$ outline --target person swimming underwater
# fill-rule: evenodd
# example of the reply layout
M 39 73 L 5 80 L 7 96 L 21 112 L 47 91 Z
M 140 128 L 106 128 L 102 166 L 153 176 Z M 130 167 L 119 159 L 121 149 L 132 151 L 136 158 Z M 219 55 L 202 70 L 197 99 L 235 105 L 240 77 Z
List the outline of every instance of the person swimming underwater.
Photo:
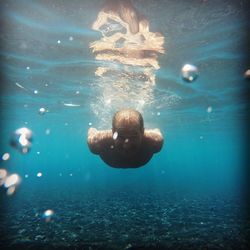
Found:
M 91 152 L 100 156 L 103 161 L 110 166 L 116 168 L 137 168 L 144 165 L 152 158 L 153 154 L 159 152 L 163 145 L 163 137 L 159 129 L 145 130 L 142 115 L 138 111 L 131 109 L 124 109 L 115 113 L 112 123 L 112 130 L 103 130 L 99 131 L 96 129 L 91 127 L 88 131 L 88 138 L 87 142 Z

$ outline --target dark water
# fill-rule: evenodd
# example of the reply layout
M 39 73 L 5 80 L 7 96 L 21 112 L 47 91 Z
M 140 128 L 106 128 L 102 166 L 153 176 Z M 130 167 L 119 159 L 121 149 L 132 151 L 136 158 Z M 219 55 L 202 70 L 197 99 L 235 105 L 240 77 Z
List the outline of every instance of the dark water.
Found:
M 245 249 L 249 246 L 246 237 L 249 227 L 246 223 L 245 218 L 239 205 L 240 199 L 223 193 L 205 197 L 204 194 L 181 194 L 164 190 L 149 190 L 145 193 L 141 190 L 129 190 L 119 189 L 115 191 L 97 189 L 82 193 L 76 193 L 70 196 L 53 191 L 48 200 L 42 193 L 28 194 L 21 201 L 16 199 L 9 201 L 5 215 L 5 223 L 2 224 L 1 229 L 8 228 L 8 236 L 2 240 L 3 244 L 10 241 L 12 247 L 36 248 L 41 249 L 61 248 L 82 249 Z M 53 220 L 47 223 L 41 219 L 41 215 L 48 207 L 52 207 L 57 213 Z M 40 196 L 39 200 L 36 195 Z
M 103 163 L 99 157 L 90 153 L 86 143 L 88 127 L 92 126 L 101 129 L 110 129 L 113 112 L 120 108 L 120 103 L 112 102 L 115 93 L 112 83 L 112 77 L 103 81 L 95 75 L 96 68 L 102 66 L 103 62 L 97 61 L 89 48 L 89 43 L 100 38 L 100 34 L 90 29 L 101 7 L 103 1 L 26 1 L 1 1 L 1 97 L 0 101 L 1 127 L 1 156 L 8 152 L 11 159 L 1 162 L 0 169 L 6 169 L 9 174 L 17 173 L 21 180 L 13 195 L 7 195 L 5 186 L 0 187 L 1 204 L 0 213 L 0 249 L 200 249 L 249 249 L 248 237 L 250 228 L 248 210 L 249 144 L 249 79 L 244 78 L 244 73 L 249 67 L 249 1 L 165 1 L 137 0 L 132 3 L 150 21 L 150 30 L 162 33 L 165 37 L 166 54 L 159 56 L 160 69 L 155 72 L 156 80 L 152 89 L 142 90 L 141 82 L 131 81 L 135 84 L 131 93 L 139 98 L 127 98 L 123 105 L 137 105 L 141 98 L 146 104 L 140 108 L 143 115 L 146 128 L 160 128 L 164 137 L 164 145 L 160 153 L 156 154 L 146 166 L 136 169 L 114 169 Z M 22 154 L 10 145 L 11 134 L 20 127 L 28 127 L 34 133 L 30 153 Z M 199 75 L 196 81 L 188 83 L 181 78 L 180 71 L 185 62 L 198 66 Z M 49 209 L 55 211 L 50 220 L 46 220 L 43 213 Z M 38 111 L 42 106 L 49 111 L 41 116 Z M 42 177 L 36 177 L 41 171 Z

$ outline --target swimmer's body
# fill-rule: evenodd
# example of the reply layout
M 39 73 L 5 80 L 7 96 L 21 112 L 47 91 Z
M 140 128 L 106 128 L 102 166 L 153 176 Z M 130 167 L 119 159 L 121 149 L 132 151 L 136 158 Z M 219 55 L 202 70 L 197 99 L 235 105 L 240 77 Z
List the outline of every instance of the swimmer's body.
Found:
M 117 112 L 113 117 L 112 130 L 99 131 L 94 128 L 90 128 L 88 132 L 88 145 L 92 153 L 100 155 L 103 161 L 112 167 L 119 168 L 137 168 L 144 165 L 152 158 L 153 154 L 158 152 L 161 150 L 163 143 L 163 137 L 159 129 L 145 130 L 143 126 L 143 118 L 139 112 L 131 109 L 126 109 Z

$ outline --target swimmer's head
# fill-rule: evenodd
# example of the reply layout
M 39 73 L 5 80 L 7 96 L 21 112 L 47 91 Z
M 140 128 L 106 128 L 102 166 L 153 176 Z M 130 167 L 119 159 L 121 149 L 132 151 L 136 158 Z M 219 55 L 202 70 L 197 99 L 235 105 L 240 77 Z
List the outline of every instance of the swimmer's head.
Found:
M 129 128 L 137 130 L 143 133 L 144 131 L 144 124 L 142 116 L 138 111 L 131 109 L 124 109 L 115 113 L 112 123 L 112 129 L 114 133 L 117 129 L 125 128 Z
M 143 120 L 142 116 L 138 111 L 130 109 L 126 109 L 118 111 L 114 114 L 112 125 L 112 129 L 115 146 L 120 150 L 130 154 L 136 153 L 139 148 L 140 148 L 144 131 L 144 127 Z

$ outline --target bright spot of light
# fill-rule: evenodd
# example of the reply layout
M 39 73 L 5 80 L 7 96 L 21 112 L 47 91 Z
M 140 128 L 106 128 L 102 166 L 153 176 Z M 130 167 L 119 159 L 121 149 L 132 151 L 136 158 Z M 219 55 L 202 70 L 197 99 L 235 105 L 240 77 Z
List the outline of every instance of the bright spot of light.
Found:
M 7 175 L 7 171 L 4 169 L 0 169 L 0 179 L 2 179 L 6 177 Z
M 106 102 L 106 104 L 110 104 L 111 103 L 111 99 L 107 99 Z
M 13 194 L 14 194 L 16 187 L 14 186 L 12 186 L 8 188 L 6 194 L 9 196 Z
M 0 186 L 4 184 L 6 176 L 7 176 L 7 171 L 4 169 L 0 169 Z
M 23 135 L 21 134 L 26 135 L 24 136 L 28 139 L 30 139 L 32 135 L 32 131 L 29 129 L 25 127 L 21 128 L 20 128 L 15 131 L 18 135 L 19 134 Z
M 5 153 L 4 155 L 3 153 L 2 159 L 5 161 L 9 160 L 10 156 L 10 154 L 9 153 Z
M 139 104 L 142 105 L 146 104 L 145 103 L 145 101 L 143 100 L 139 100 Z
M 45 132 L 46 135 L 49 135 L 51 131 L 49 130 L 51 129 L 46 129 Z
M 25 134 L 22 134 L 19 138 L 19 143 L 22 144 L 20 145 L 24 147 L 29 145 L 29 141 L 27 139 Z
M 50 209 L 49 209 L 44 212 L 42 217 L 44 218 L 46 222 L 49 222 L 52 218 L 54 214 L 54 211 Z
M 118 132 L 116 132 L 118 131 L 114 132 L 113 137 L 113 138 L 115 141 L 118 137 Z
M 38 113 L 41 115 L 44 115 L 46 113 L 46 109 L 42 107 L 43 108 L 40 108 Z
M 49 210 L 51 209 L 47 210 L 44 212 L 45 217 L 46 216 L 50 216 L 54 214 L 53 210 Z
M 212 112 L 212 107 L 210 105 L 207 109 L 207 112 L 210 113 Z
M 25 174 L 25 178 L 28 178 L 29 177 L 28 174 Z
M 42 177 L 42 173 L 40 172 L 38 172 L 37 175 L 37 177 Z
M 16 174 L 11 174 L 13 175 L 8 176 L 5 181 L 4 186 L 7 188 L 12 187 L 10 186 L 17 185 L 19 183 L 20 179 L 20 177 Z
M 62 42 L 59 40 L 56 42 L 59 44 Z
M 38 90 L 34 90 L 34 94 L 38 94 Z
M 13 133 L 10 141 L 10 145 L 15 148 L 19 150 L 24 154 L 28 152 L 31 147 L 32 135 L 32 131 L 29 129 L 25 127 L 17 129 L 14 133 Z
M 194 81 L 198 76 L 198 68 L 196 66 L 189 64 L 185 64 L 187 65 L 184 65 L 181 71 L 182 77 L 185 81 L 190 82 Z

